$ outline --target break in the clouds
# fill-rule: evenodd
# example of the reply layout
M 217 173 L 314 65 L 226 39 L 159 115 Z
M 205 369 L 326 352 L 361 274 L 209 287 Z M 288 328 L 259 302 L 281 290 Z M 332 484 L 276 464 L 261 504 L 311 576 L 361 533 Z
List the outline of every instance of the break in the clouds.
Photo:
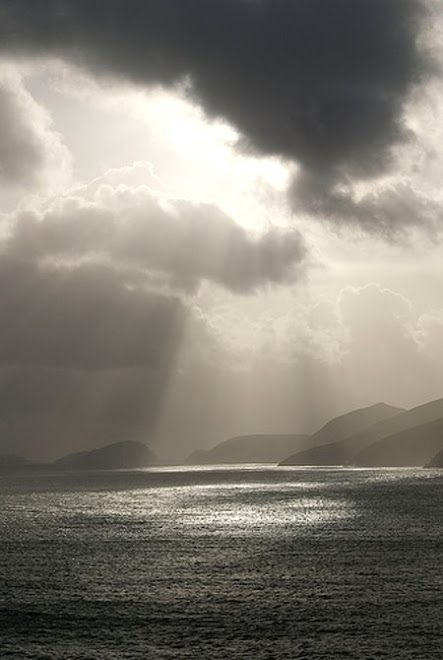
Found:
M 403 121 L 404 106 L 411 90 L 429 75 L 431 68 L 428 56 L 420 45 L 420 36 L 427 14 L 426 4 L 418 0 L 336 0 L 330 3 L 319 0 L 225 0 L 221 2 L 167 0 L 133 1 L 129 6 L 117 0 L 18 0 L 11 2 L 2 1 L 0 30 L 3 48 L 65 57 L 96 72 L 128 78 L 138 83 L 164 86 L 179 90 L 202 105 L 209 116 L 223 118 L 235 126 L 242 136 L 241 144 L 260 153 L 282 156 L 299 164 L 303 170 L 294 204 L 300 208 L 309 196 L 313 178 L 322 201 L 321 210 L 328 215 L 336 215 L 337 203 L 333 190 L 349 177 L 374 177 L 385 171 L 390 161 L 392 147 L 409 137 Z M 359 220 L 363 212 L 341 197 L 345 218 Z M 308 194 L 302 187 L 308 181 Z M 311 213 L 316 208 L 308 203 Z

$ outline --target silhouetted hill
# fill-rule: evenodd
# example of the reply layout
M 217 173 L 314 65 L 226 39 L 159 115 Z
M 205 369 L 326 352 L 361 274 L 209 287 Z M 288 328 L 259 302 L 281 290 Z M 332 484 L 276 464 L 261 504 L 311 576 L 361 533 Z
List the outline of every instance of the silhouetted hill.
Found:
M 372 425 L 392 418 L 405 411 L 404 409 L 388 405 L 384 403 L 378 403 L 371 406 L 355 410 L 349 413 L 334 418 L 311 436 L 309 448 L 286 457 L 280 465 L 340 465 L 346 463 L 356 450 L 362 448 L 355 439 L 346 439 L 350 436 L 362 431 Z
M 427 467 L 443 468 L 443 449 L 437 453 L 429 462 L 426 466 Z
M 443 447 L 443 417 L 442 418 L 404 430 L 384 438 L 370 445 L 356 455 L 353 460 L 353 464 L 360 466 L 377 466 L 396 467 L 422 466 L 428 463 Z
M 310 436 L 302 434 L 256 434 L 233 437 L 220 443 L 210 450 L 197 450 L 190 455 L 187 460 L 187 464 L 252 463 L 277 463 L 290 452 L 308 446 Z
M 149 466 L 157 462 L 157 458 L 153 451 L 146 445 L 139 442 L 131 441 L 124 441 L 115 443 L 90 451 L 84 451 L 68 455 L 56 461 L 56 466 L 71 469 L 125 469 L 143 467 Z
M 354 442 L 357 449 L 356 454 L 372 444 L 406 430 L 443 418 L 443 399 L 439 399 L 416 407 L 406 411 L 388 420 L 373 425 L 361 433 L 349 438 L 350 442 Z
M 391 418 L 401 413 L 406 412 L 404 408 L 389 405 L 382 402 L 369 406 L 357 409 L 334 418 L 311 436 L 311 440 L 317 445 L 329 444 L 333 442 L 340 441 L 365 429 L 371 425 Z

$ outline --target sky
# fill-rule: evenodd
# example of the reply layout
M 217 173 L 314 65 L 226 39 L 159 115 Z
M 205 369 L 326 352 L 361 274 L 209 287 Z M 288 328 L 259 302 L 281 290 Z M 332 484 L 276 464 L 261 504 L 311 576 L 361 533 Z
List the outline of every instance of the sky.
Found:
M 180 460 L 196 448 L 210 447 L 228 437 L 246 433 L 312 432 L 333 416 L 380 401 L 408 408 L 443 396 L 442 202 L 443 148 L 443 0 L 136 0 L 0 0 L 0 453 L 13 452 L 41 461 L 119 440 L 144 440 L 167 460 Z

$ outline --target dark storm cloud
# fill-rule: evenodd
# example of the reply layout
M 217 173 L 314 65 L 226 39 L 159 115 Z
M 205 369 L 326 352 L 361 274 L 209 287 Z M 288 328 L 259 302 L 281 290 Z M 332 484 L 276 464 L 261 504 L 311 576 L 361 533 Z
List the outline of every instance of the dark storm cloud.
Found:
M 91 202 L 80 198 L 65 198 L 42 214 L 28 212 L 18 215 L 15 220 L 15 228 L 7 245 L 9 253 L 28 259 L 40 259 L 44 257 L 79 257 L 90 254 L 104 256 L 136 267 L 163 272 L 176 288 L 193 289 L 204 278 L 236 292 L 243 293 L 269 283 L 287 282 L 295 278 L 303 268 L 306 251 L 299 232 L 270 229 L 262 238 L 254 239 L 239 225 L 214 205 L 194 203 L 182 200 L 167 200 L 158 198 L 147 189 L 127 190 L 123 193 L 107 189 L 107 193 Z
M 91 266 L 60 270 L 48 270 L 4 257 L 0 262 L 0 305 L 2 320 L 0 335 L 0 365 L 28 365 L 88 369 L 145 366 L 160 370 L 167 369 L 179 343 L 185 317 L 185 309 L 178 299 L 147 292 L 108 269 Z
M 405 98 L 412 85 L 421 79 L 428 65 L 417 47 L 417 38 L 425 13 L 424 3 L 416 0 L 228 0 L 213 2 L 206 0 L 133 0 L 129 4 L 118 0 L 2 0 L 0 32 L 4 48 L 57 53 L 96 70 L 123 76 L 142 83 L 181 87 L 201 103 L 209 115 L 224 117 L 238 128 L 247 144 L 264 154 L 277 154 L 296 161 L 309 171 L 321 173 L 324 182 L 328 173 L 351 169 L 359 175 L 373 174 L 385 168 L 389 147 L 404 137 L 400 117 Z
M 310 213 L 326 218 L 337 224 L 356 223 L 364 230 L 375 231 L 386 239 L 391 240 L 407 239 L 409 229 L 418 225 L 430 234 L 434 234 L 443 220 L 443 210 L 440 203 L 415 190 L 409 181 L 395 182 L 365 194 L 356 199 L 351 188 L 337 176 L 327 177 L 318 176 L 313 172 L 304 172 L 293 184 L 291 190 L 294 205 L 300 204 Z

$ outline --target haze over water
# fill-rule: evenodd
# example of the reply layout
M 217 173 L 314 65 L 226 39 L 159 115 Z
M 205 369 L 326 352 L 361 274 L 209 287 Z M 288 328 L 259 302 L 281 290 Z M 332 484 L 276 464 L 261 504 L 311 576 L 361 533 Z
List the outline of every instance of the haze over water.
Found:
M 0 526 L 2 533 L 0 560 L 0 646 L 2 659 L 119 659 L 208 658 L 215 659 L 374 658 L 434 660 L 440 656 L 443 634 L 441 619 L 441 544 L 443 536 L 443 474 L 437 470 L 372 470 L 251 467 L 161 469 L 142 471 L 68 473 L 31 471 L 0 476 Z

